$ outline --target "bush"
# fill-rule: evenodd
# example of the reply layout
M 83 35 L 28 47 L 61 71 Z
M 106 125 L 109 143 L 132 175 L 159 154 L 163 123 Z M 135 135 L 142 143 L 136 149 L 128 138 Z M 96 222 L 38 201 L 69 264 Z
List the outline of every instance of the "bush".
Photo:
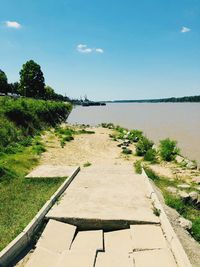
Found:
M 14 143 L 23 141 L 27 137 L 32 136 L 42 129 L 50 126 L 54 126 L 59 123 L 66 120 L 67 117 L 72 108 L 71 104 L 67 104 L 60 102 L 39 100 L 27 99 L 26 98 L 14 99 L 7 97 L 0 97 L 0 149 L 4 147 L 4 148 Z
M 143 137 L 143 132 L 139 130 L 131 130 L 128 138 L 130 141 L 137 142 Z
M 163 160 L 170 161 L 174 160 L 176 155 L 180 152 L 179 148 L 177 148 L 177 142 L 173 140 L 171 140 L 168 138 L 163 140 L 162 141 L 161 139 L 159 148 L 160 152 L 160 155 Z
M 136 145 L 136 155 L 141 156 L 145 156 L 145 155 L 150 148 L 151 150 L 154 143 L 145 137 L 143 135 L 143 138 L 142 136 Z
M 156 163 L 157 159 L 157 153 L 155 149 L 151 148 L 148 150 L 147 150 L 146 154 L 144 156 L 144 160 L 149 161 L 152 163 Z

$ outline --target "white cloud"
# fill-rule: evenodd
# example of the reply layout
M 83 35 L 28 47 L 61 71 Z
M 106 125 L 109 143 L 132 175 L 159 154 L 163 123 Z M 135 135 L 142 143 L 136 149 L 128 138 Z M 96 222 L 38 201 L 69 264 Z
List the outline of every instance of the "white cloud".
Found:
M 22 27 L 21 24 L 15 21 L 6 21 L 5 23 L 6 27 L 11 28 L 13 28 L 18 29 Z
M 93 52 L 100 53 L 104 53 L 104 50 L 101 48 L 91 48 L 89 47 L 85 44 L 78 44 L 76 48 L 79 53 L 83 53 L 88 54 Z
M 104 53 L 104 50 L 101 48 L 97 48 L 94 50 L 98 53 Z
M 186 33 L 191 31 L 191 29 L 187 27 L 185 27 L 183 26 L 181 30 L 181 33 Z
M 94 50 L 92 48 L 88 48 L 87 45 L 83 44 L 79 44 L 78 46 L 77 44 L 77 51 L 81 53 L 90 53 Z

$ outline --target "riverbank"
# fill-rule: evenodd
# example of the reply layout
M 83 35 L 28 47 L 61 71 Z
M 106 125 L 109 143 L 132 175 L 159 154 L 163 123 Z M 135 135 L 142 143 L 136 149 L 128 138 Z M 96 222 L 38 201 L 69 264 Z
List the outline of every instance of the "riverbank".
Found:
M 47 151 L 43 153 L 41 160 L 41 164 L 64 165 L 79 165 L 83 168 L 89 168 L 98 164 L 104 168 L 104 164 L 119 165 L 126 161 L 134 165 L 135 161 L 142 160 L 142 157 L 135 156 L 135 143 L 130 143 L 129 148 L 134 153 L 130 154 L 123 154 L 122 149 L 118 146 L 121 142 L 120 140 L 116 141 L 113 140 L 113 130 L 111 129 L 99 127 L 91 127 L 85 129 L 87 130 L 96 132 L 93 134 L 76 135 L 73 141 L 69 142 L 62 148 L 60 144 L 60 140 L 55 137 L 53 132 L 49 133 L 44 137 L 43 141 L 45 141 L 47 145 Z M 200 174 L 198 170 L 192 170 L 182 167 L 174 162 L 162 162 L 154 164 L 150 164 L 144 161 L 150 168 L 152 168 L 157 175 L 163 176 L 172 181 L 176 181 L 176 185 L 185 184 L 185 183 L 194 185 L 192 179 Z M 165 205 L 168 216 L 174 228 L 190 258 L 191 262 L 193 262 L 195 267 L 200 260 L 199 254 L 200 248 L 200 244 L 192 238 L 187 230 L 183 229 L 179 221 L 181 216 L 173 209 Z M 164 202 L 161 191 L 159 191 L 160 197 Z M 166 183 L 166 187 L 168 187 L 169 183 Z M 135 171 L 133 166 L 133 172 Z

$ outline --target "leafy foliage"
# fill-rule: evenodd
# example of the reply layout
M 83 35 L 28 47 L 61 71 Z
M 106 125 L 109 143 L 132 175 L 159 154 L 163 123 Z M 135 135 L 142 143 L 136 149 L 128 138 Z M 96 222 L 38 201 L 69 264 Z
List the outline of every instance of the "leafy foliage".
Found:
M 174 160 L 175 156 L 180 152 L 179 148 L 177 148 L 177 142 L 173 140 L 171 140 L 168 138 L 160 141 L 160 147 L 159 145 L 160 151 L 160 155 L 163 160 L 170 161 Z
M 149 140 L 149 139 L 144 136 L 142 136 L 136 145 L 136 155 L 141 156 L 145 156 L 145 154 L 146 154 L 148 150 L 152 149 L 153 143 L 153 142 Z
M 29 97 L 33 97 L 38 98 L 44 97 L 45 93 L 45 85 L 43 73 L 41 70 L 40 65 L 39 65 L 35 62 L 32 60 L 30 60 L 23 64 L 22 68 L 20 72 L 20 83 L 21 95 Z
M 144 160 L 148 161 L 152 163 L 156 163 L 157 159 L 157 153 L 155 149 L 151 148 L 150 149 L 149 148 L 144 156 Z
M 8 88 L 7 77 L 5 73 L 1 70 L 0 71 L 0 93 L 2 93 L 7 94 Z

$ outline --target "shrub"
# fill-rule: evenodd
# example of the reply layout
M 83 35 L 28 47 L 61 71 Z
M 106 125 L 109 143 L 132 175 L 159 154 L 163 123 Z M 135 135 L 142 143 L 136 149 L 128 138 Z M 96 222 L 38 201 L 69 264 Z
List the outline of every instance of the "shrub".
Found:
M 147 150 L 146 154 L 144 156 L 144 160 L 149 161 L 152 163 L 156 163 L 157 159 L 157 153 L 155 149 L 151 148 L 148 150 Z
M 163 160 L 170 161 L 174 160 L 176 155 L 180 152 L 179 148 L 177 148 L 177 142 L 173 140 L 171 140 L 168 138 L 163 140 L 162 141 L 161 139 L 159 148 L 160 152 L 160 155 Z
M 136 155 L 141 156 L 145 156 L 145 155 L 149 149 L 152 149 L 153 143 L 153 142 L 148 139 L 147 138 L 143 136 L 144 137 L 141 137 L 139 141 L 136 145 Z
M 135 130 L 131 130 L 128 138 L 130 141 L 137 142 L 143 137 L 143 132 L 139 130 L 133 129 Z

